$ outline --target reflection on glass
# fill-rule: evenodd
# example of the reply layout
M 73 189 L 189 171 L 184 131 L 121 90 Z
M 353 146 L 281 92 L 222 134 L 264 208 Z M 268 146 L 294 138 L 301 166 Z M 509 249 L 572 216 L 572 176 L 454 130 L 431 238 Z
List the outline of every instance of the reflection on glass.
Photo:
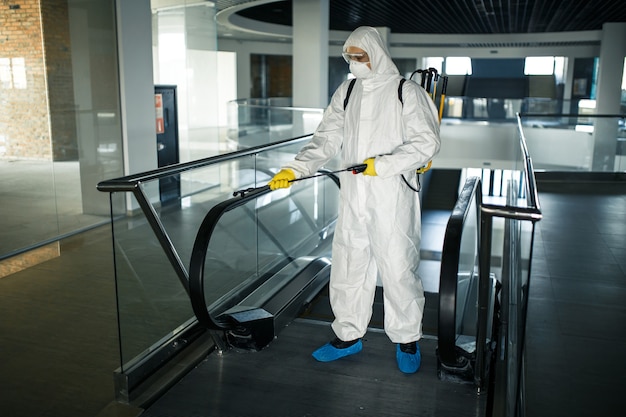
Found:
M 58 5 L 58 16 L 67 16 L 49 23 L 45 1 L 23 13 L 24 24 L 31 28 L 28 43 L 21 40 L 24 36 L 7 39 L 3 47 L 11 52 L 9 56 L 0 56 L 0 84 L 3 106 L 0 116 L 0 172 L 3 179 L 0 191 L 5 198 L 1 223 L 5 235 L 0 246 L 0 258 L 28 250 L 46 241 L 108 221 L 109 209 L 108 196 L 96 190 L 98 181 L 122 175 L 122 155 L 117 68 L 117 46 L 113 0 L 71 1 Z M 55 30 L 40 30 L 48 23 L 55 26 Z M 33 44 L 44 48 L 33 48 Z
M 624 118 L 616 117 L 596 117 L 592 115 L 576 115 L 548 116 L 535 115 L 522 117 L 523 129 L 535 170 L 562 171 L 600 171 L 617 172 L 623 169 L 626 152 L 626 131 Z
M 118 217 L 113 220 L 116 282 L 122 366 L 128 366 L 132 360 L 163 338 L 169 335 L 184 322 L 193 317 L 188 296 L 170 264 L 146 218 L 142 213 L 127 217 Z M 111 198 L 118 199 L 125 196 L 114 194 Z M 136 200 L 132 197 L 132 203 L 137 205 Z
M 58 234 L 59 230 L 57 211 L 55 201 L 54 166 L 52 162 L 46 161 L 11 160 L 0 159 L 0 172 L 2 179 L 0 183 L 0 193 L 3 197 L 0 224 L 2 228 L 2 239 L 0 239 L 0 255 L 7 254 L 46 239 L 52 238 Z M 74 199 L 65 202 L 64 208 Z
M 472 199 L 466 218 L 463 224 L 459 256 L 457 290 L 456 309 L 456 345 L 468 352 L 474 352 L 476 340 L 476 335 L 478 288 L 478 225 L 477 220 L 478 212 L 478 208 L 476 204 L 476 199 Z
M 294 109 L 283 107 L 291 105 L 290 99 L 244 99 L 231 101 L 228 105 L 228 136 L 230 140 L 235 141 L 239 150 L 251 147 L 310 134 L 314 132 L 321 120 L 323 109 Z
M 214 316 L 219 315 L 254 292 L 255 303 L 259 303 L 275 293 L 312 260 L 316 257 L 330 257 L 330 243 L 337 211 L 338 187 L 324 176 L 294 185 L 288 189 L 277 190 L 230 211 L 222 216 L 211 238 L 205 262 L 205 296 Z M 333 210 L 331 216 L 321 212 L 328 210 Z M 333 188 L 334 192 L 327 192 L 327 187 Z

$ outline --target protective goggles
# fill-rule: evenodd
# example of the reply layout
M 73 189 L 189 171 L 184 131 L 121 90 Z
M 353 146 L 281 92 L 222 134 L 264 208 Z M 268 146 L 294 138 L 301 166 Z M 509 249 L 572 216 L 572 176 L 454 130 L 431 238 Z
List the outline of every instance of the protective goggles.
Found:
M 346 62 L 354 61 L 366 63 L 369 62 L 369 57 L 366 52 L 357 53 L 353 53 L 343 52 L 342 55 Z

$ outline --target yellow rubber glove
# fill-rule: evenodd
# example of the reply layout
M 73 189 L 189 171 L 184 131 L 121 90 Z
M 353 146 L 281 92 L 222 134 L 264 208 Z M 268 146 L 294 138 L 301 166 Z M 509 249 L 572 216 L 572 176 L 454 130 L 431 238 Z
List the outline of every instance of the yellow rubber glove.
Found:
M 290 181 L 292 181 L 296 179 L 295 173 L 290 169 L 281 169 L 272 179 L 268 184 L 271 190 L 275 190 L 281 188 L 289 188 L 291 185 Z
M 363 175 L 373 176 L 377 176 L 377 175 L 374 164 L 375 159 L 374 158 L 370 158 L 364 161 L 364 164 L 368 165 L 367 166 L 367 167 L 364 172 L 363 170 Z

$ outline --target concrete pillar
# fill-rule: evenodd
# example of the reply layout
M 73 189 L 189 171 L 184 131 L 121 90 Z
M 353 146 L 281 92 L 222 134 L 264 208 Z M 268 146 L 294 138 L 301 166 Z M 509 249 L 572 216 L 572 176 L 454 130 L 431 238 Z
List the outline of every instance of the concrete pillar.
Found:
M 122 131 L 122 138 L 124 153 L 124 171 L 125 175 L 133 174 L 150 170 L 157 168 L 156 131 L 154 93 L 152 45 L 152 20 L 150 0 L 137 0 L 133 1 L 116 1 L 117 28 L 119 63 L 119 72 Z M 151 198 L 158 198 L 158 184 L 147 184 Z M 130 198 L 127 202 L 127 210 L 132 211 L 136 208 Z
M 293 107 L 325 108 L 328 103 L 328 53 L 329 31 L 329 0 L 292 0 L 293 14 L 293 40 L 292 44 L 293 70 Z
M 381 38 L 386 46 L 389 51 L 390 49 L 390 37 L 391 33 L 390 28 L 386 27 L 376 27 L 377 30 L 380 34 Z
M 156 134 L 152 48 L 152 26 L 150 0 L 136 0 L 131 2 L 127 1 L 116 2 L 120 85 L 125 174 L 132 174 L 157 168 Z
M 596 101 L 596 114 L 620 114 L 621 85 L 624 69 L 624 58 L 626 54 L 626 23 L 604 23 L 602 31 Z M 617 144 L 617 119 L 600 119 L 596 120 L 594 130 L 594 152 L 592 166 L 592 171 L 613 171 Z
M 574 65 L 575 57 L 571 56 L 567 58 L 567 65 L 563 95 L 563 102 L 561 110 L 562 113 L 566 114 L 570 113 L 571 107 L 572 92 L 574 76 Z

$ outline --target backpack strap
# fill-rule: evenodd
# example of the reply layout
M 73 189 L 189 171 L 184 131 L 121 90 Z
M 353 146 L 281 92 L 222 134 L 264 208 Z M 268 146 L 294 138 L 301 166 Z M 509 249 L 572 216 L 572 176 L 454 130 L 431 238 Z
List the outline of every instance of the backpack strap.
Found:
M 356 82 L 356 78 L 352 78 L 350 82 L 345 99 L 344 98 L 343 108 L 345 112 L 345 110 L 349 101 L 350 96 Z M 403 104 L 403 99 L 402 92 L 403 86 L 407 79 L 403 78 L 402 78 L 399 83 L 398 92 L 398 97 L 399 101 Z
M 349 99 L 350 95 L 353 89 L 356 82 L 356 78 L 352 78 L 354 79 L 351 79 L 350 84 L 349 84 L 346 96 L 344 100 L 343 107 L 345 112 Z
M 402 92 L 403 86 L 406 81 L 406 79 L 404 78 L 402 78 L 399 83 L 398 92 L 398 97 L 399 101 L 402 103 L 403 106 L 403 101 Z

